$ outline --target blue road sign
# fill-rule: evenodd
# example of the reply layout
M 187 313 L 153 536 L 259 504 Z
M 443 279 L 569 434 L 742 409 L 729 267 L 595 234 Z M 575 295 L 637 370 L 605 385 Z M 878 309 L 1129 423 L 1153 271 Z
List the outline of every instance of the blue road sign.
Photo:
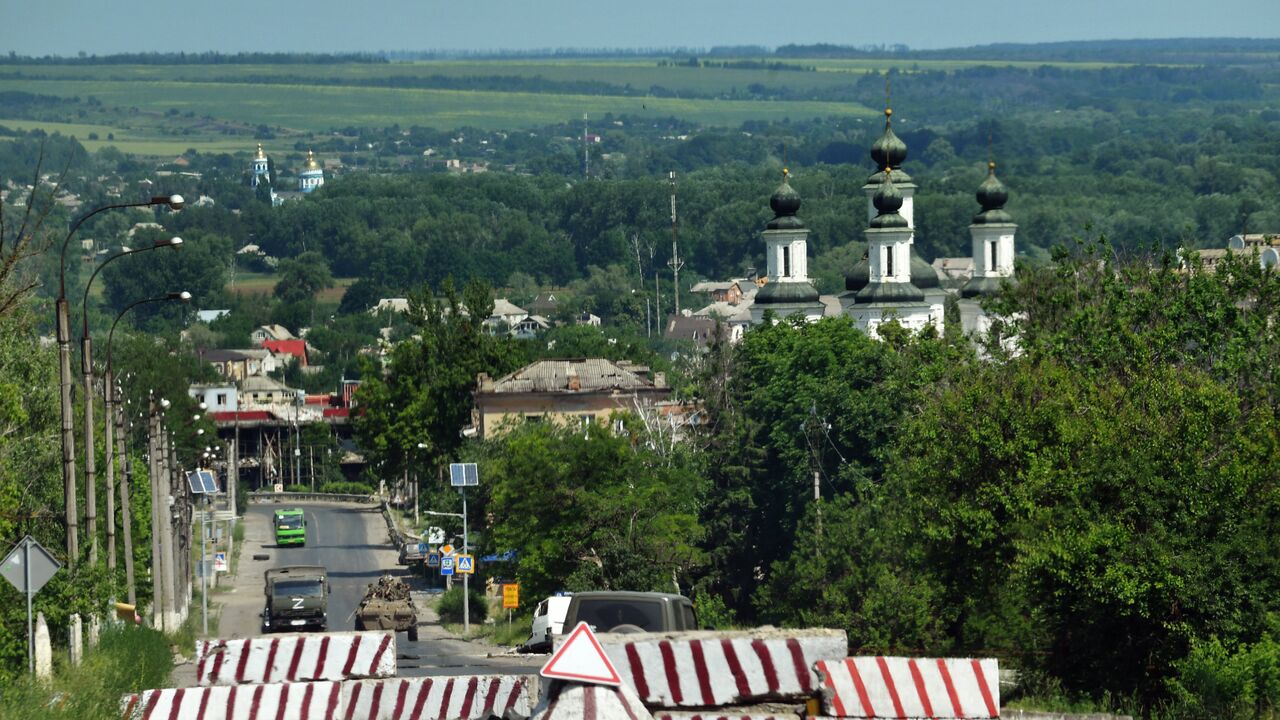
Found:
M 461 574 L 474 574 L 474 559 L 472 555 L 465 554 L 457 556 L 456 571 Z
M 453 575 L 455 571 L 454 565 L 455 561 L 453 557 L 446 557 L 448 556 L 440 558 L 440 574 L 443 576 Z
M 432 568 L 439 567 L 441 563 L 441 556 L 437 553 L 429 553 L 426 557 L 427 566 Z
M 420 554 L 425 554 L 429 553 L 430 549 L 429 544 L 424 542 L 420 542 L 417 546 L 418 552 Z

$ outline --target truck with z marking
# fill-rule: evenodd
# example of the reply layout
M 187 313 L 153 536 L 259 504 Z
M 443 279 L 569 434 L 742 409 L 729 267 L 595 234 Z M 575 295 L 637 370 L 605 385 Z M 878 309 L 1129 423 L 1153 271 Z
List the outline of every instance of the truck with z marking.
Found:
M 325 631 L 327 627 L 327 605 L 329 586 L 326 569 L 321 566 L 291 566 L 266 570 L 264 574 L 266 603 L 262 616 L 263 633 L 284 630 L 314 630 Z

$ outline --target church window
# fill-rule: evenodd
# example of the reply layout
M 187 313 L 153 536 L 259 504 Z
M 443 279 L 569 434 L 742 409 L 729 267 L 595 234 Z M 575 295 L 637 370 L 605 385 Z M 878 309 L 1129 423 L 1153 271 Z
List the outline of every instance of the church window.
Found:
M 988 269 L 993 271 L 997 269 L 998 246 L 996 241 L 992 241 L 988 243 L 989 249 L 989 258 Z
M 781 252 L 781 268 L 780 277 L 790 277 L 791 274 L 790 269 L 790 248 L 785 246 L 780 248 Z
M 893 247 L 884 247 L 885 270 L 884 273 L 885 277 L 892 277 L 894 273 L 893 264 Z

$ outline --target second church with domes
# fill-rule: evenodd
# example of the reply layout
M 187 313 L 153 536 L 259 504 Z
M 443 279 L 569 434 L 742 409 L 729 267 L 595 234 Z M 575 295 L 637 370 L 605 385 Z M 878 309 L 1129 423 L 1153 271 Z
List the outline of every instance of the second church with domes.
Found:
M 913 332 L 931 327 L 942 333 L 947 296 L 955 292 L 942 289 L 938 272 L 914 251 L 914 182 L 901 167 L 907 156 L 907 147 L 892 130 L 892 110 L 886 109 L 884 134 L 873 144 L 871 155 L 877 167 L 863 187 L 868 203 L 866 238 L 867 252 L 845 277 L 845 293 L 839 296 L 839 310 L 871 337 L 878 337 L 878 326 L 892 321 Z M 798 215 L 801 202 L 784 169 L 784 181 L 769 201 L 775 215 L 761 235 L 767 245 L 768 279 L 755 296 L 750 312 L 752 324 L 759 324 L 769 310 L 778 318 L 798 314 L 811 322 L 831 313 L 807 277 L 807 230 Z M 976 195 L 981 209 L 971 223 L 973 277 L 958 291 L 962 330 L 966 333 L 986 334 L 991 324 L 978 302 L 979 297 L 997 292 L 1002 284 L 1013 281 L 1015 223 L 1003 208 L 1009 194 L 996 177 L 994 161 Z

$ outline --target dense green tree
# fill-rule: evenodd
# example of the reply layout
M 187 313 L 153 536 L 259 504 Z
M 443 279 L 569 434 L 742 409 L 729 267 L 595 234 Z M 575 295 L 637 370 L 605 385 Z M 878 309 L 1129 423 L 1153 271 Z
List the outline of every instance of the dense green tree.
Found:
M 661 458 L 644 445 L 602 427 L 582 428 L 541 423 L 524 425 L 485 443 L 473 451 L 487 488 L 493 547 L 520 551 L 518 577 L 528 598 L 536 599 L 560 590 L 593 590 L 681 591 L 703 554 L 697 547 L 701 534 L 695 504 L 699 480 L 689 457 Z
M 191 293 L 193 307 L 217 307 L 223 299 L 227 262 L 231 252 L 230 242 L 226 237 L 194 231 L 185 236 L 183 245 L 176 249 L 163 248 L 133 257 L 123 258 L 110 264 L 101 273 L 105 299 L 113 315 L 137 300 L 162 296 L 169 292 L 186 291 Z M 174 326 L 190 312 L 190 308 L 179 303 L 145 303 L 131 311 L 136 324 L 151 326 Z M 133 242 L 146 243 L 164 235 L 163 230 L 138 234 Z
M 282 260 L 278 267 L 279 278 L 272 293 L 284 303 L 291 303 L 313 300 L 317 292 L 332 287 L 333 279 L 324 256 L 318 251 L 307 251 L 294 258 Z

